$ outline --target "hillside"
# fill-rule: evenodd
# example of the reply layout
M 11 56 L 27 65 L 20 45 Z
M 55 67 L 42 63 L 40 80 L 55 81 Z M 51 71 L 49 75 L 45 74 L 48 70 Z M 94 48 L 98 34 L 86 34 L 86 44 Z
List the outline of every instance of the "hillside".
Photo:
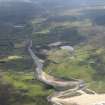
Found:
M 46 97 L 53 91 L 53 87 L 47 86 L 42 83 L 37 81 L 36 76 L 34 79 L 34 74 L 33 72 L 35 68 L 33 64 L 32 60 L 28 53 L 26 49 L 26 45 L 27 39 L 33 39 L 33 49 L 36 53 L 37 46 L 41 52 L 43 49 L 47 49 L 49 44 L 59 42 L 63 42 L 68 44 L 65 45 L 70 45 L 74 47 L 75 51 L 72 57 L 67 51 L 58 48 L 49 50 L 47 56 L 42 54 L 46 60 L 44 68 L 45 72 L 46 72 L 54 76 L 63 78 L 69 80 L 72 78 L 81 79 L 85 80 L 89 88 L 94 90 L 99 93 L 105 93 L 105 52 L 104 48 L 105 32 L 105 5 L 104 7 L 105 2 L 101 0 L 93 0 L 92 3 L 86 0 L 85 1 L 81 0 L 76 0 L 76 3 L 71 0 L 71 1 L 67 3 L 59 0 L 50 2 L 49 0 L 40 0 L 32 1 L 34 0 L 15 1 L 15 3 L 11 0 L 7 2 L 1 2 L 0 5 L 0 64 L 0 104 L 3 105 L 51 105 L 47 102 Z M 82 6 L 81 4 L 82 1 Z M 40 53 L 39 54 L 41 57 Z

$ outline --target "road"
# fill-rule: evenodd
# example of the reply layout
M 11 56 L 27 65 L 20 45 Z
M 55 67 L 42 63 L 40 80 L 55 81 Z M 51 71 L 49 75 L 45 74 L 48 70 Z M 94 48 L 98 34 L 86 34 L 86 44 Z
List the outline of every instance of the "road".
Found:
M 35 69 L 35 73 L 37 77 L 37 79 L 44 83 L 45 84 L 52 86 L 56 89 L 60 91 L 56 91 L 47 98 L 52 104 L 57 105 L 95 105 L 97 104 L 93 104 L 101 101 L 101 105 L 102 104 L 103 104 L 102 102 L 105 102 L 105 96 L 104 94 L 102 95 L 97 94 L 93 91 L 90 90 L 86 88 L 83 81 L 81 80 L 76 80 L 76 79 L 71 81 L 61 80 L 63 79 L 56 78 L 48 74 L 43 71 L 43 64 L 40 59 L 36 56 L 32 49 L 32 41 L 29 41 L 28 46 L 28 51 L 32 58 L 36 67 Z M 92 94 L 88 94 L 83 90 L 86 90 Z M 100 105 L 99 102 L 97 105 Z M 76 94 L 79 93 L 79 95 Z

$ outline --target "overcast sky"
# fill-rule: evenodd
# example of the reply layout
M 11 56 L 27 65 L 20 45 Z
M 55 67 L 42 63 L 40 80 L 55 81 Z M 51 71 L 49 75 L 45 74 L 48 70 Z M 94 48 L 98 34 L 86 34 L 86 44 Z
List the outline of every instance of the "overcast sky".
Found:
M 31 0 L 0 0 L 0 2 L 6 2 L 13 1 L 17 1 L 22 2 L 20 1 L 24 2 L 22 1 L 27 2 L 31 2 Z

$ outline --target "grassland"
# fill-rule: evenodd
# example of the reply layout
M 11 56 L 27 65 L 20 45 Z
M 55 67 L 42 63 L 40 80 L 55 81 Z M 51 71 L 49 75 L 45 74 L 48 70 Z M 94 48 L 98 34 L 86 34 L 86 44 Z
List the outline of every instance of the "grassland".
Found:
M 79 14 L 73 13 L 75 14 L 70 14 L 70 12 L 65 12 L 66 14 L 61 14 L 45 17 L 36 18 L 31 20 L 31 24 L 27 23 L 23 29 L 17 29 L 13 27 L 10 28 L 6 27 L 7 32 L 3 30 L 3 31 L 0 35 L 0 40 L 5 40 L 9 40 L 13 42 L 13 46 L 9 45 L 9 42 L 7 41 L 7 46 L 5 47 L 1 47 L 0 45 L 0 53 L 2 53 L 0 57 L 0 104 L 5 105 L 49 105 L 51 104 L 47 102 L 46 98 L 53 90 L 53 88 L 46 86 L 40 82 L 36 80 L 34 73 L 35 66 L 33 64 L 32 60 L 28 54 L 25 48 L 25 41 L 29 38 L 33 39 L 34 46 L 38 45 L 42 46 L 48 44 L 52 42 L 60 41 L 69 42 L 75 48 L 75 52 L 73 56 L 71 56 L 71 54 L 66 51 L 58 49 L 54 50 L 50 50 L 48 58 L 49 59 L 58 63 L 56 64 L 51 63 L 44 68 L 44 70 L 52 75 L 63 78 L 68 79 L 72 78 L 83 79 L 87 84 L 89 88 L 94 90 L 97 92 L 101 93 L 105 93 L 105 69 L 104 71 L 105 65 L 104 67 L 105 61 L 105 51 L 102 45 L 103 44 L 99 45 L 99 42 L 97 43 L 92 40 L 96 37 L 98 32 L 98 37 L 103 35 L 104 37 L 104 24 L 101 20 L 101 23 L 103 23 L 101 27 L 102 30 L 97 29 L 100 27 L 96 22 L 94 18 L 103 14 L 104 14 L 104 9 L 100 14 L 100 9 L 97 14 L 95 10 L 91 12 L 89 11 L 80 11 Z M 103 36 L 101 41 L 105 42 L 104 41 Z M 100 23 L 100 18 L 98 22 Z M 94 30 L 92 30 L 93 28 L 94 26 Z M 98 44 L 99 46 L 98 48 L 97 46 Z

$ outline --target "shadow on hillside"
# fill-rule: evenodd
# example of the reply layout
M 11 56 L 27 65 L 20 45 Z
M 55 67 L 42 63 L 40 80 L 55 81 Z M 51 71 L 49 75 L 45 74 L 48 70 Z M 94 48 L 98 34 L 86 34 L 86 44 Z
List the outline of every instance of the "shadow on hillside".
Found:
M 12 71 L 23 72 L 29 70 L 33 69 L 32 68 L 32 65 L 33 63 L 31 59 L 29 58 L 23 58 L 21 59 L 17 59 L 5 61 L 1 61 L 0 64 L 0 68 L 4 71 Z
M 46 97 L 48 96 L 33 96 L 33 97 L 26 95 L 26 93 L 15 89 L 12 85 L 8 84 L 4 84 L 0 85 L 0 105 L 29 105 L 27 104 L 36 105 L 50 105 L 50 103 L 48 103 Z M 32 103 L 34 104 L 31 104 Z

